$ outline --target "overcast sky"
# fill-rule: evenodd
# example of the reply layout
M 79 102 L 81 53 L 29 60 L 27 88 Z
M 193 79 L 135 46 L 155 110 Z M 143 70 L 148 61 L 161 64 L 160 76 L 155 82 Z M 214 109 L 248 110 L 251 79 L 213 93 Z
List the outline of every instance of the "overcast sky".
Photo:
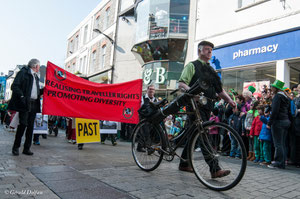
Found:
M 17 65 L 27 64 L 31 58 L 36 58 L 40 60 L 42 65 L 46 65 L 47 61 L 50 61 L 59 66 L 63 67 L 66 55 L 67 41 L 67 36 L 102 0 L 0 0 L 0 68 L 0 72 L 7 74 L 8 70 L 12 70 Z

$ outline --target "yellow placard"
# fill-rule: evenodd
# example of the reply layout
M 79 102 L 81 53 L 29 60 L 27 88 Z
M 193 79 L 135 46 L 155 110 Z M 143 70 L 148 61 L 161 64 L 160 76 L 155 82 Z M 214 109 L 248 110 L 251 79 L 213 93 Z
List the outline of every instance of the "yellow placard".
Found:
M 88 119 L 76 118 L 76 141 L 78 144 L 83 143 L 87 143 L 100 142 L 100 131 L 99 120 L 92 120 Z

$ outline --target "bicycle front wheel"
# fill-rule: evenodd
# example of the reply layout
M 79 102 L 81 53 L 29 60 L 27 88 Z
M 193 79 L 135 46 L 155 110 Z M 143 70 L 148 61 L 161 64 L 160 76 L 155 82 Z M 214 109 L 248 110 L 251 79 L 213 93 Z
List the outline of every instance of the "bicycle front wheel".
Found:
M 218 191 L 223 191 L 231 189 L 239 183 L 245 173 L 247 161 L 246 150 L 240 135 L 232 128 L 228 125 L 223 123 L 214 123 L 208 122 L 203 124 L 204 132 L 199 132 L 196 130 L 190 142 L 190 161 L 196 175 L 200 182 L 209 188 Z M 229 152 L 231 156 L 226 156 L 224 152 Z
M 133 132 L 132 141 L 132 154 L 135 161 L 138 167 L 145 171 L 152 171 L 157 168 L 160 164 L 163 158 L 163 153 L 161 150 L 163 145 L 162 136 L 163 136 L 160 130 L 161 127 L 158 124 L 156 125 L 146 121 L 141 121 L 136 127 Z

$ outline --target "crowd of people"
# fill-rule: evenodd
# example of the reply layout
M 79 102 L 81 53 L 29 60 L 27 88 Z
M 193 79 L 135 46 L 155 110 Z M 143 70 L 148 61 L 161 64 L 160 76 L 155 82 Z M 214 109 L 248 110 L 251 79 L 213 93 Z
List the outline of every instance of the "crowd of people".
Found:
M 300 115 L 298 114 L 298 110 L 300 107 L 300 97 L 298 93 L 300 90 L 300 86 L 295 86 L 291 89 L 284 87 L 284 83 L 278 80 L 276 80 L 268 89 L 265 85 L 261 93 L 255 96 L 262 96 L 260 97 L 253 97 L 253 93 L 255 92 L 255 88 L 251 86 L 241 94 L 234 92 L 231 93 L 232 98 L 236 99 L 237 106 L 233 109 L 220 102 L 216 103 L 216 109 L 220 110 L 221 114 L 219 116 L 220 121 L 226 122 L 232 126 L 242 137 L 248 153 L 247 159 L 256 163 L 260 163 L 262 165 L 266 165 L 270 168 L 279 168 L 284 169 L 287 164 L 292 164 L 299 168 L 300 167 L 299 126 Z M 238 149 L 235 148 L 234 141 L 231 140 L 231 146 L 230 150 L 226 155 L 239 158 L 240 154 Z
M 270 87 L 264 86 L 261 92 L 255 92 L 256 90 L 252 85 L 240 94 L 233 89 L 228 92 L 231 97 L 236 103 L 235 107 L 230 106 L 223 100 L 218 100 L 215 104 L 209 120 L 213 120 L 216 122 L 224 122 L 228 124 L 240 134 L 247 151 L 248 155 L 247 159 L 255 163 L 273 168 L 279 168 L 283 169 L 288 165 L 293 165 L 300 169 L 300 94 L 300 84 L 292 87 L 291 89 L 282 86 L 285 84 L 277 79 Z M 209 130 L 211 142 L 214 146 L 222 155 L 234 158 L 241 158 L 241 154 L 240 149 L 235 139 L 231 137 L 225 132 L 218 132 L 218 128 Z M 181 116 L 168 116 L 165 120 L 165 126 L 169 136 L 174 137 L 184 126 L 184 121 Z
M 284 169 L 287 164 L 292 164 L 300 168 L 300 113 L 300 85 L 294 86 L 292 89 L 284 88 L 284 83 L 278 80 L 271 84 L 269 88 L 265 85 L 261 92 L 254 92 L 257 90 L 251 85 L 241 93 L 237 93 L 233 88 L 228 93 L 222 88 L 222 84 L 219 77 L 209 64 L 214 46 L 211 42 L 203 41 L 198 44 L 198 59 L 184 67 L 178 85 L 180 89 L 189 90 L 192 85 L 199 79 L 206 81 L 211 82 L 212 86 L 203 94 L 211 99 L 218 95 L 219 101 L 208 100 L 208 103 L 200 111 L 201 116 L 204 121 L 212 120 L 216 122 L 223 122 L 227 123 L 240 134 L 248 152 L 247 160 L 266 165 L 271 168 L 279 168 Z M 16 128 L 16 134 L 15 141 L 12 150 L 13 155 L 19 155 L 19 149 L 24 132 L 26 132 L 23 154 L 28 155 L 34 155 L 30 150 L 32 141 L 34 121 L 37 113 L 40 113 L 40 99 L 43 92 L 39 85 L 39 73 L 40 63 L 38 59 L 33 59 L 28 62 L 28 67 L 24 67 L 17 75 L 11 88 L 13 92 L 12 98 L 9 103 L 3 101 L 1 104 L 1 124 L 5 123 L 8 128 Z M 236 140 L 224 132 L 220 132 L 216 129 L 210 129 L 209 135 L 216 149 L 221 151 L 223 155 L 233 158 L 241 158 L 241 152 Z M 74 118 L 69 118 L 49 116 L 49 132 L 58 133 L 57 126 L 59 125 L 66 130 L 66 136 L 69 142 L 74 144 L 76 143 L 75 130 L 75 122 Z M 165 127 L 167 132 L 170 137 L 176 136 L 185 125 L 187 118 L 184 112 L 191 108 L 186 105 L 179 115 L 168 116 L 164 121 Z M 147 92 L 142 99 L 142 107 L 149 102 L 154 102 L 159 100 L 154 97 L 155 87 L 151 85 L 147 87 Z M 121 137 L 128 139 L 134 126 L 126 124 L 122 124 Z M 184 162 L 180 162 L 179 170 L 192 172 L 192 168 Z M 15 127 L 11 127 L 13 115 L 18 111 L 19 124 Z M 221 177 L 228 175 L 229 171 L 217 170 L 214 176 Z M 139 113 L 140 118 L 147 117 L 147 110 L 143 112 L 140 108 Z M 39 145 L 38 135 L 34 135 L 34 144 Z M 182 154 L 182 158 L 185 159 L 186 153 L 185 147 Z M 113 145 L 116 145 L 114 137 L 110 137 Z M 103 145 L 107 136 L 102 137 Z M 83 145 L 78 144 L 78 149 L 82 149 Z M 209 165 L 212 167 L 218 167 L 218 165 Z M 195 119 L 189 118 L 190 122 Z

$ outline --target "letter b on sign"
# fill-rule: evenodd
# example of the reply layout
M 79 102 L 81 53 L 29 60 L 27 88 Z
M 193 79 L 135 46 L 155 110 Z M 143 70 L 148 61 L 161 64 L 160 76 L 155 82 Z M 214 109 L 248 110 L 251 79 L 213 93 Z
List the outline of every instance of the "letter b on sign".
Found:
M 159 68 L 156 68 L 156 83 L 161 84 L 165 82 L 165 77 L 164 75 L 166 71 L 165 68 L 161 67 L 157 67 Z

